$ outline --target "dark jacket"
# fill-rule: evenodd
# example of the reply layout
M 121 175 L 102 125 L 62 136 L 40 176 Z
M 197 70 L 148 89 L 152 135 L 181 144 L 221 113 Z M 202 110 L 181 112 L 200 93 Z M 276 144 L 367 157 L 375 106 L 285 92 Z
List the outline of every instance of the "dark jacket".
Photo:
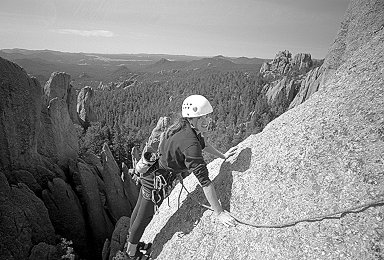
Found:
M 187 126 L 172 136 L 163 140 L 159 149 L 160 153 L 159 165 L 161 169 L 169 170 L 169 171 L 177 173 L 186 171 L 193 172 L 202 186 L 208 186 L 211 182 L 208 175 L 207 165 L 202 155 L 202 151 L 205 147 L 204 138 L 199 134 L 187 123 Z

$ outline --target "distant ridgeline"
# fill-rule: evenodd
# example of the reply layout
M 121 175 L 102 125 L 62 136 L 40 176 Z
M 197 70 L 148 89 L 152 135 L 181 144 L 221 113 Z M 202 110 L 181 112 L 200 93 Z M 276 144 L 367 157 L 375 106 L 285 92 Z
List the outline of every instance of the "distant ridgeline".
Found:
M 213 130 L 208 137 L 215 146 L 224 151 L 240 142 L 250 135 L 261 132 L 267 124 L 287 110 L 299 91 L 308 74 L 320 66 L 322 61 L 311 60 L 311 54 L 297 54 L 293 59 L 289 51 L 282 51 L 277 54 L 274 60 L 264 63 L 259 74 L 240 71 L 221 72 L 215 71 L 191 74 L 187 77 L 165 77 L 161 80 L 136 82 L 128 87 L 121 88 L 117 87 L 109 91 L 97 89 L 93 98 L 93 107 L 98 119 L 98 123 L 92 125 L 82 137 L 81 152 L 90 151 L 99 154 L 102 142 L 107 141 L 112 145 L 112 151 L 117 161 L 129 163 L 129 151 L 135 145 L 143 145 L 160 116 L 176 117 L 184 98 L 191 94 L 197 93 L 208 97 L 214 107 L 213 120 Z M 163 75 L 173 72 L 161 71 Z M 123 85 L 119 81 L 115 86 Z

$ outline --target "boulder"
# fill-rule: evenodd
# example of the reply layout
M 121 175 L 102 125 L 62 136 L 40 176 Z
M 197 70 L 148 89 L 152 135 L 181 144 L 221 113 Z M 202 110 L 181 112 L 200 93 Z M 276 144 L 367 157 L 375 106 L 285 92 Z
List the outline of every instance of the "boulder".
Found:
M 55 236 L 54 229 L 48 216 L 48 212 L 43 203 L 25 184 L 21 183 L 16 186 L 9 186 L 8 182 L 4 174 L 0 173 L 0 246 L 0 255 L 6 259 L 13 259 L 17 260 L 28 259 L 29 253 L 33 246 L 43 242 L 52 245 L 55 241 Z
M 185 182 L 190 194 L 183 192 L 181 197 L 182 205 L 177 207 L 178 193 L 182 187 L 176 187 L 170 197 L 170 208 L 166 205 L 161 205 L 159 214 L 155 216 L 143 235 L 143 241 L 154 241 L 153 258 L 160 259 L 350 259 L 382 259 L 384 250 L 384 160 L 384 119 L 383 115 L 384 79 L 383 75 L 384 59 L 384 30 L 380 29 L 370 41 L 361 43 L 322 88 L 303 104 L 288 111 L 267 125 L 261 133 L 251 136 L 238 145 L 239 150 L 236 156 L 227 162 L 215 160 L 208 166 L 222 205 L 243 223 L 231 229 L 211 221 L 215 219 L 210 211 L 199 206 L 197 202 L 204 202 L 204 195 L 193 175 L 188 177 Z M 383 8 L 378 8 L 379 1 L 364 1 L 352 0 L 349 11 L 357 12 L 350 18 L 359 17 L 359 10 L 354 8 L 358 3 L 376 13 L 382 13 Z M 277 228 L 256 228 L 261 225 L 271 225 Z M 371 14 L 365 18 L 378 17 Z
M 55 229 L 58 234 L 67 239 L 72 241 L 76 252 L 80 253 L 80 255 L 87 256 L 89 253 L 87 249 L 87 244 L 86 225 L 83 212 L 79 200 L 71 187 L 60 178 L 54 178 L 53 181 L 48 183 L 48 189 L 43 190 L 42 197 L 44 202 L 48 210 L 50 218 Z
M 102 161 L 103 167 L 102 176 L 105 186 L 105 191 L 107 203 L 107 207 L 112 218 L 115 224 L 122 216 L 130 216 L 133 210 L 131 207 L 120 176 L 120 170 L 107 144 L 104 144 L 101 154 Z
M 91 122 L 95 122 L 97 121 L 97 117 L 93 109 L 93 88 L 87 86 L 83 88 L 82 88 L 79 93 L 77 99 L 77 108 L 78 118 L 81 125 L 85 128 L 89 127 Z

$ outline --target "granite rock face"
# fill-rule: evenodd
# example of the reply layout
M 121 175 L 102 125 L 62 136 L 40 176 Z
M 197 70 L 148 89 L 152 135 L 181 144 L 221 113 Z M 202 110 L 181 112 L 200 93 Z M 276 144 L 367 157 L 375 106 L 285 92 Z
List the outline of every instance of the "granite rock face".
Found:
M 74 124 L 77 119 L 76 110 L 73 102 L 75 92 L 70 84 L 70 75 L 60 72 L 54 72 L 44 87 L 44 101 L 41 114 L 41 125 L 38 137 L 38 152 L 59 166 L 64 169 L 68 167 L 68 160 L 77 158 L 79 149 L 76 131 Z
M 306 74 L 305 78 L 300 84 L 298 93 L 295 95 L 293 100 L 290 100 L 290 103 L 289 108 L 292 108 L 299 105 L 309 98 L 311 95 L 318 91 L 319 88 L 323 80 L 324 73 L 324 66 L 320 66 L 313 69 Z
M 112 234 L 113 230 L 113 225 L 107 214 L 105 210 L 105 198 L 103 202 L 98 186 L 97 178 L 89 167 L 89 166 L 83 163 L 79 162 L 78 164 L 78 168 L 75 173 L 75 178 L 79 180 L 80 184 L 79 189 L 80 187 L 81 199 L 80 197 L 81 202 L 85 205 L 85 209 L 87 213 L 86 221 L 90 228 L 91 237 L 96 249 L 96 252 L 92 252 L 97 256 L 101 256 L 102 249 L 105 239 L 109 238 Z
M 56 72 L 52 73 L 50 78 L 46 83 L 44 87 L 45 101 L 46 105 L 48 105 L 50 100 L 57 97 L 58 98 L 63 100 L 67 100 L 68 96 L 68 93 L 70 85 L 70 75 L 62 72 Z
M 37 153 L 37 133 L 39 129 L 40 121 L 41 100 L 42 92 L 40 85 L 36 79 L 30 78 L 22 68 L 15 64 L 4 59 L 0 58 L 0 117 L 1 121 L 0 128 L 0 169 L 8 176 L 10 171 L 15 170 L 22 170 L 30 171 L 30 169 L 40 157 Z
M 107 240 L 104 245 L 103 256 L 103 260 L 113 260 L 113 258 L 119 250 L 120 251 L 124 251 L 124 247 L 126 242 L 129 231 L 130 223 L 130 218 L 125 216 L 120 218 L 118 222 L 116 224 L 115 229 L 112 235 L 111 240 L 111 241 Z
M 73 123 L 78 123 L 76 108 L 76 92 L 72 85 L 70 84 L 71 78 L 69 74 L 62 72 L 52 72 L 50 79 L 46 83 L 44 87 L 44 95 L 45 105 L 48 106 L 50 101 L 51 100 L 57 97 L 60 100 L 64 100 L 67 106 L 70 117 Z
M 384 22 L 384 2 L 379 0 L 371 0 L 369 1 L 351 1 L 335 40 L 331 47 L 329 52 L 324 62 L 325 69 L 329 69 L 336 70 L 350 58 L 354 55 L 355 52 L 363 45 L 370 42 L 379 32 L 383 30 Z
M 314 70 L 307 74 L 306 82 L 303 83 L 295 100 L 291 103 L 290 108 L 292 108 L 302 103 L 310 97 L 315 92 L 323 86 L 325 86 L 326 81 L 332 77 L 337 69 L 347 60 L 355 54 L 353 53 L 363 45 L 371 41 L 375 35 L 383 29 L 384 21 L 384 1 L 351 1 L 335 40 L 330 48 L 330 50 L 327 55 L 321 68 Z
M 43 109 L 41 117 L 42 119 L 42 125 L 41 130 L 39 133 L 39 144 L 38 149 L 39 153 L 50 159 L 50 160 L 65 170 L 68 166 L 69 160 L 73 159 L 77 160 L 79 148 L 78 143 L 78 139 L 75 127 L 70 117 L 66 101 L 57 97 L 55 97 L 49 101 L 48 106 Z
M 270 123 L 261 133 L 251 136 L 239 144 L 238 154 L 226 163 L 216 159 L 208 166 L 221 202 L 236 218 L 251 224 L 279 225 L 297 220 L 311 219 L 315 220 L 279 228 L 257 228 L 243 224 L 230 229 L 214 222 L 210 211 L 198 205 L 197 201 L 205 202 L 204 195 L 193 175 L 186 178 L 185 184 L 190 193 L 183 192 L 181 198 L 181 208 L 176 207 L 181 187 L 176 187 L 170 197 L 171 208 L 165 202 L 144 233 L 143 241 L 154 241 L 153 258 L 158 259 L 370 259 L 380 259 L 384 257 L 384 115 L 384 30 L 380 29 L 369 41 L 362 42 L 328 80 L 324 86 L 303 104 L 288 111 Z M 377 13 L 384 11 L 377 6 L 380 1 L 362 1 L 352 0 L 349 12 L 359 12 L 354 6 L 361 4 Z M 340 213 L 331 218 L 320 218 L 334 213 Z M 350 17 L 360 17 L 356 14 Z
M 124 188 L 123 182 L 120 174 L 120 170 L 107 144 L 103 144 L 103 149 L 101 154 L 103 167 L 102 175 L 105 186 L 106 201 L 106 205 L 112 218 L 115 224 L 122 216 L 130 216 L 133 210 L 130 203 Z
M 61 256 L 56 247 L 53 246 L 45 243 L 43 242 L 40 243 L 32 248 L 31 253 L 28 259 L 29 260 L 56 260 L 61 258 Z
M 87 246 L 88 248 L 87 240 L 86 225 L 83 212 L 78 198 L 72 188 L 60 178 L 54 178 L 53 181 L 48 183 L 48 189 L 43 190 L 42 197 L 44 202 L 48 210 L 51 221 L 54 226 L 57 233 L 69 240 L 72 240 L 75 245 L 75 250 L 83 255 L 87 255 L 88 253 Z
M 272 104 L 277 100 L 279 95 L 284 95 L 287 102 L 291 103 L 297 95 L 298 89 L 300 89 L 301 81 L 302 83 L 302 78 L 300 77 L 294 79 L 290 79 L 286 76 L 281 79 L 281 80 L 274 82 L 270 85 L 266 86 L 268 89 L 266 93 L 267 99 L 269 104 Z
M 77 111 L 80 124 L 85 128 L 89 127 L 91 122 L 93 122 L 97 121 L 97 117 L 93 110 L 93 104 L 92 100 L 93 96 L 93 92 L 94 90 L 90 87 L 86 87 L 82 88 L 78 95 L 77 100 Z
M 0 173 L 0 245 L 0 256 L 4 259 L 27 259 L 29 255 L 29 250 L 36 244 L 43 242 L 50 244 L 54 243 L 55 239 L 54 229 L 49 219 L 48 212 L 43 203 L 25 184 L 21 183 L 16 186 L 10 186 L 4 174 Z
M 294 56 L 292 63 L 293 63 L 292 65 L 293 69 L 297 70 L 300 74 L 305 73 L 308 71 L 309 71 L 313 64 L 313 62 L 310 54 L 303 53 L 299 53 Z

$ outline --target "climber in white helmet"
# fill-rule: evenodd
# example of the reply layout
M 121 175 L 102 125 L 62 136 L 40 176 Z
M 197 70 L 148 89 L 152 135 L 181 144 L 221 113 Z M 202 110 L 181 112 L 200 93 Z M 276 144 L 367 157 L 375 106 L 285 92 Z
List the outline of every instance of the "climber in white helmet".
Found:
M 167 184 L 174 182 L 172 178 L 179 173 L 192 172 L 197 178 L 203 188 L 204 193 L 213 210 L 219 222 L 229 227 L 236 225 L 235 219 L 226 211 L 222 207 L 217 197 L 215 189 L 208 175 L 207 165 L 203 157 L 202 151 L 207 152 L 219 158 L 226 159 L 235 154 L 237 147 L 232 148 L 223 154 L 204 140 L 204 134 L 208 131 L 211 121 L 210 114 L 214 111 L 210 103 L 204 96 L 198 95 L 191 95 L 185 99 L 182 105 L 182 117 L 178 118 L 164 133 L 163 139 L 159 146 L 159 160 L 140 178 L 141 188 L 138 199 L 130 221 L 130 232 L 128 240 L 127 254 L 130 259 L 148 259 L 148 255 L 143 254 L 140 250 L 151 246 L 139 241 L 145 229 L 152 219 L 155 212 L 156 207 L 160 205 L 164 199 Z

